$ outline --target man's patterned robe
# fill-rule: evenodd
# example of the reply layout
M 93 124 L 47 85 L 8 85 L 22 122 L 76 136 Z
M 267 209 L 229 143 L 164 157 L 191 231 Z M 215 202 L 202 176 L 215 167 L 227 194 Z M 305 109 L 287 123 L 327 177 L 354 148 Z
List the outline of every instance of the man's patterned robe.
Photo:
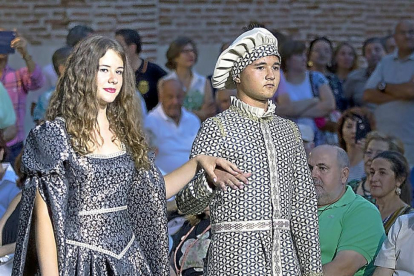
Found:
M 268 275 L 277 276 L 322 275 L 318 230 L 317 201 L 298 127 L 293 122 L 274 115 L 275 106 L 270 101 L 267 111 L 247 105 L 233 97 L 231 108 L 216 116 L 206 120 L 199 132 L 193 146 L 191 157 L 201 154 L 222 157 L 234 163 L 245 172 L 253 173 L 243 190 L 214 191 L 208 186 L 205 175 L 202 171 L 189 185 L 180 192 L 176 199 L 179 210 L 187 214 L 198 214 L 210 205 L 212 229 L 212 239 L 208 254 L 204 275 L 211 276 L 239 275 L 260 276 Z

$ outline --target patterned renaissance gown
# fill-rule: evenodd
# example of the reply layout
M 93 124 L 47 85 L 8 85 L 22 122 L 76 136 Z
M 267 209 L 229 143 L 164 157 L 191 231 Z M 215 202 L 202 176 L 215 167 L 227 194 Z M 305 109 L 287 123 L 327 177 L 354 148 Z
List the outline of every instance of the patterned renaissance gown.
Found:
M 242 170 L 253 174 L 249 179 L 249 183 L 241 190 L 229 190 L 225 191 L 211 190 L 202 171 L 186 188 L 179 193 L 176 199 L 179 210 L 187 214 L 201 213 L 209 204 L 211 213 L 212 237 L 206 263 L 204 275 L 211 276 L 235 275 L 263 276 L 268 275 L 277 276 L 322 275 L 318 229 L 317 202 L 313 183 L 309 172 L 303 145 L 298 128 L 295 124 L 274 114 L 275 106 L 269 102 L 268 111 L 250 106 L 233 97 L 231 107 L 222 113 L 205 121 L 194 142 L 191 155 L 204 154 L 225 158 L 234 163 Z
M 47 204 L 53 227 L 57 248 L 59 275 L 63 276 L 86 275 L 123 275 L 164 276 L 169 275 L 168 260 L 168 247 L 164 181 L 158 169 L 154 165 L 152 159 L 150 170 L 136 169 L 132 158 L 127 149 L 111 155 L 91 155 L 82 156 L 76 153 L 71 146 L 69 137 L 66 131 L 64 120 L 58 118 L 53 121 L 44 123 L 32 130 L 27 140 L 22 161 L 24 171 L 28 176 L 23 191 L 19 229 L 13 271 L 13 275 L 40 275 L 38 262 L 36 256 L 33 214 L 34 201 L 37 188 Z

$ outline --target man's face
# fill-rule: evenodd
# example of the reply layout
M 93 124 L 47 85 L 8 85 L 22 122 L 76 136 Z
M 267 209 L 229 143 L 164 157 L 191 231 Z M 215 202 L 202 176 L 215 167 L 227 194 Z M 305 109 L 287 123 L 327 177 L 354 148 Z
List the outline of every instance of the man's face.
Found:
M 176 80 L 168 80 L 163 84 L 162 91 L 160 94 L 160 100 L 163 109 L 166 115 L 174 120 L 179 120 L 181 116 L 181 110 L 185 94 L 183 90 L 182 85 Z
M 280 61 L 278 56 L 268 56 L 259 59 L 250 64 L 240 73 L 240 83 L 237 84 L 239 98 L 245 101 L 250 105 L 255 106 L 255 102 L 263 102 L 273 97 L 274 94 L 278 86 L 280 79 Z
M 126 44 L 124 37 L 120 35 L 116 35 L 115 38 L 121 45 L 124 49 L 125 52 L 129 59 L 131 59 L 135 54 L 136 56 L 136 45 L 134 44 L 129 44 L 131 45 Z
M 385 54 L 385 50 L 381 43 L 379 42 L 374 42 L 366 45 L 365 50 L 365 57 L 367 61 L 369 67 L 375 67 L 381 59 Z
M 413 23 L 406 21 L 402 21 L 404 22 L 399 23 L 396 28 L 395 31 L 394 38 L 398 48 L 401 51 L 410 51 L 414 50 L 414 24 L 411 24 Z
M 323 206 L 335 202 L 344 190 L 349 171 L 348 168 L 341 169 L 337 160 L 337 151 L 334 147 L 320 146 L 312 150 L 308 159 L 308 162 L 311 173 L 313 179 L 318 200 L 318 206 Z

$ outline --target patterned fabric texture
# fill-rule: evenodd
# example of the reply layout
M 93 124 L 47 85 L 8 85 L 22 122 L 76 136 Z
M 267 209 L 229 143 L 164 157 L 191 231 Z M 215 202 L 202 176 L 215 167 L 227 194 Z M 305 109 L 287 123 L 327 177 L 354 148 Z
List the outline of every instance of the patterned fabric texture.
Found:
M 159 171 L 153 164 L 149 171 L 137 170 L 132 159 L 127 150 L 111 155 L 93 155 L 81 156 L 74 152 L 70 144 L 63 120 L 56 119 L 52 122 L 46 122 L 32 130 L 27 140 L 23 157 L 23 170 L 29 177 L 23 190 L 22 202 L 14 266 L 12 275 L 40 275 L 36 252 L 32 219 L 35 194 L 37 188 L 49 208 L 57 246 L 59 276 L 85 275 L 142 275 L 149 276 L 168 275 L 168 245 L 164 181 Z
M 240 77 L 240 73 L 249 65 L 260 58 L 273 55 L 279 57 L 279 59 L 281 58 L 279 53 L 278 52 L 277 46 L 270 44 L 266 44 L 268 45 L 262 45 L 256 48 L 255 47 L 251 53 L 247 52 L 244 57 L 239 59 L 234 65 L 232 68 L 232 76 L 234 81 L 236 77 L 237 78 Z
M 212 235 L 204 276 L 241 275 L 261 276 L 266 275 L 279 276 L 322 275 L 318 232 L 317 201 L 298 128 L 293 122 L 279 117 L 270 112 L 261 112 L 232 97 L 232 104 L 230 108 L 217 116 L 206 120 L 201 128 L 193 145 L 191 156 L 202 154 L 223 157 L 234 163 L 242 170 L 253 173 L 244 189 L 221 191 L 211 190 L 203 172 L 199 173 L 195 179 L 179 193 L 176 199 L 179 210 L 188 214 L 200 214 L 209 204 L 211 213 Z M 219 228 L 232 231 L 213 231 Z

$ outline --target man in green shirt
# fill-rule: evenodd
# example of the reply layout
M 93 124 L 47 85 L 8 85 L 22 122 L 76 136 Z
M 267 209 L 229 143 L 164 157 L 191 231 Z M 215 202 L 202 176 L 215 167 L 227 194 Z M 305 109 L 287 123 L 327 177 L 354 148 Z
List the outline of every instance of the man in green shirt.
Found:
M 372 275 L 374 269 L 373 262 L 385 236 L 379 211 L 374 205 L 360 196 L 355 194 L 351 188 L 346 185 L 349 173 L 349 160 L 345 151 L 339 147 L 326 145 L 314 148 L 311 152 L 308 161 L 314 183 L 318 201 L 319 233 L 324 276 L 336 275 Z

